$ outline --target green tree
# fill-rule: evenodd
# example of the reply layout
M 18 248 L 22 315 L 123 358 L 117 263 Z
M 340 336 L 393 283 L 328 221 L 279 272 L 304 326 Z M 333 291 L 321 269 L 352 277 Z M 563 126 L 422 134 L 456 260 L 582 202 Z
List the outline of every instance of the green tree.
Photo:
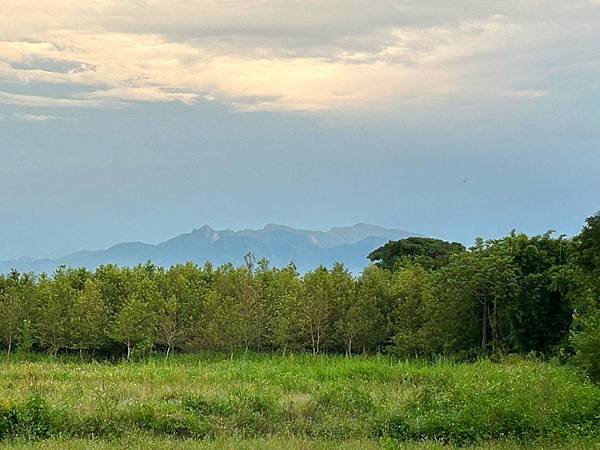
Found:
M 56 272 L 53 280 L 43 276 L 40 281 L 40 289 L 39 304 L 34 324 L 34 330 L 40 345 L 48 350 L 51 355 L 56 355 L 60 349 L 69 347 L 71 332 L 70 328 L 75 300 L 77 296 L 77 290 L 72 284 L 75 280 L 72 271 L 61 266 Z
M 571 331 L 571 344 L 575 352 L 575 362 L 594 379 L 600 380 L 600 212 L 587 219 L 581 232 L 575 239 L 576 244 L 575 259 L 577 267 L 581 269 L 581 277 L 579 281 L 579 288 L 574 302 L 575 306 L 575 313 Z
M 280 351 L 284 356 L 289 349 L 297 350 L 302 347 L 301 341 L 302 329 L 300 311 L 300 299 L 302 288 L 302 283 L 296 268 L 293 263 L 282 269 L 269 267 L 264 260 L 263 262 L 259 262 L 259 266 L 256 272 L 256 282 L 262 311 L 265 316 L 265 325 L 266 339 L 270 349 Z
M 571 343 L 575 351 L 574 361 L 580 368 L 588 373 L 592 379 L 600 380 L 600 310 L 595 310 L 589 313 L 580 315 L 576 314 L 574 320 L 575 326 L 572 332 L 571 339 Z
M 559 345 L 564 344 L 568 336 L 572 318 L 572 306 L 569 299 L 570 295 L 569 278 L 573 275 L 565 270 L 572 254 L 573 243 L 562 236 L 557 239 L 552 237 L 552 232 L 548 232 L 543 235 L 531 237 L 513 232 L 505 238 L 490 242 L 489 252 L 504 252 L 512 259 L 519 286 L 518 293 L 503 305 L 499 320 L 504 333 L 505 342 L 509 350 L 524 353 L 533 351 L 547 353 L 557 349 Z
M 411 237 L 396 241 L 391 241 L 367 255 L 370 260 L 380 267 L 390 270 L 407 263 L 410 264 L 417 263 L 422 265 L 428 269 L 437 269 L 447 264 L 450 255 L 456 253 L 460 253 L 465 251 L 465 247 L 461 244 L 456 242 L 447 242 L 439 239 L 419 237 Z
M 329 274 L 331 313 L 331 319 L 334 324 L 333 336 L 334 335 L 333 343 L 341 343 L 343 350 L 347 356 L 351 356 L 356 347 L 365 350 L 369 342 L 367 335 L 373 331 L 372 321 L 377 319 L 377 308 L 371 301 L 372 299 L 366 296 L 360 296 L 357 290 L 355 280 L 346 268 L 341 263 L 335 263 Z M 329 349 L 338 350 L 330 344 Z
M 578 263 L 587 273 L 592 274 L 600 275 L 600 211 L 594 215 L 586 219 L 586 223 L 579 234 L 575 239 L 578 245 L 577 250 L 577 259 Z M 596 283 L 598 283 L 596 287 L 600 287 L 600 280 L 596 279 Z
M 232 352 L 242 348 L 247 351 L 251 348 L 256 347 L 260 336 L 260 319 L 258 297 L 254 284 L 252 269 L 247 265 L 237 268 L 229 263 L 218 268 L 215 272 L 214 281 L 211 287 L 212 291 L 210 298 L 209 310 L 213 327 L 211 333 L 212 338 L 221 348 L 226 347 Z
M 132 289 L 133 275 L 131 269 L 127 268 L 120 268 L 114 265 L 104 265 L 97 268 L 94 275 L 94 279 L 100 292 L 100 295 L 108 308 L 111 316 L 117 312 L 130 294 Z
M 426 355 L 432 353 L 433 349 L 432 342 L 432 331 L 427 325 L 431 315 L 431 310 L 436 308 L 432 294 L 431 283 L 432 276 L 421 266 L 416 263 L 411 266 L 407 266 L 399 270 L 392 275 L 390 283 L 390 294 L 394 302 L 394 308 L 391 314 L 393 329 L 393 346 L 391 350 L 395 354 L 405 357 Z
M 205 334 L 206 296 L 215 276 L 212 266 L 207 263 L 201 268 L 191 262 L 186 264 L 173 266 L 167 271 L 162 279 L 161 290 L 163 298 L 170 299 L 174 298 L 177 304 L 176 313 L 177 318 L 175 322 L 177 330 L 172 350 L 179 347 L 189 350 L 197 350 L 205 347 L 206 332 Z
M 132 293 L 125 302 L 116 316 L 112 329 L 111 335 L 114 340 L 125 345 L 127 350 L 127 359 L 130 359 L 132 351 L 136 345 L 145 342 L 153 342 L 156 340 L 158 323 L 160 319 L 161 301 L 159 293 L 155 283 L 149 279 L 143 279 L 136 284 Z
M 323 347 L 327 345 L 332 333 L 334 321 L 335 306 L 333 300 L 334 296 L 331 288 L 329 271 L 323 266 L 305 274 L 303 278 L 303 290 L 301 308 L 303 328 L 308 336 L 311 350 L 313 354 L 320 353 Z
M 377 346 L 380 328 L 382 321 L 378 307 L 376 298 L 366 295 L 364 291 L 355 291 L 348 298 L 348 302 L 343 305 L 342 317 L 336 323 L 337 332 L 344 344 L 345 352 L 346 356 L 351 356 L 356 350 L 371 351 Z
M 204 318 L 206 342 L 209 348 L 220 350 L 228 350 L 232 357 L 236 350 L 241 349 L 245 344 L 245 335 L 243 329 L 242 323 L 245 319 L 242 314 L 238 303 L 234 297 L 227 295 L 223 295 L 216 290 L 211 289 L 206 296 L 206 305 Z
M 34 342 L 32 329 L 31 325 L 31 321 L 27 319 L 22 321 L 20 340 L 19 338 L 18 352 L 21 353 L 26 354 L 32 351 L 33 346 Z
M 7 354 L 10 355 L 15 343 L 19 340 L 22 330 L 22 326 L 23 320 L 30 317 L 34 305 L 36 285 L 35 287 L 35 280 L 31 274 L 20 274 L 14 270 L 7 276 L 0 276 L 0 340 L 5 346 L 7 350 Z
M 7 292 L 0 292 L 0 338 L 7 349 L 7 354 L 10 355 L 14 343 L 18 338 L 22 321 L 22 314 L 19 290 L 11 289 Z
M 70 325 L 72 347 L 80 352 L 87 350 L 95 350 L 100 348 L 105 341 L 108 329 L 109 315 L 109 309 L 101 295 L 100 289 L 92 278 L 85 281 L 83 289 L 77 295 L 71 313 L 71 327 Z
M 158 342 L 166 346 L 166 358 L 168 359 L 169 355 L 176 345 L 180 343 L 184 335 L 182 324 L 181 308 L 176 296 L 171 296 L 165 301 L 160 314 L 160 319 L 158 323 Z
M 470 351 L 477 347 L 474 341 L 479 340 L 479 350 L 483 352 L 502 350 L 503 342 L 499 324 L 500 310 L 517 295 L 519 287 L 516 269 L 510 255 L 502 251 L 489 252 L 489 243 L 478 240 L 476 245 L 470 252 L 453 254 L 450 258 L 449 264 L 436 272 L 432 278 L 434 302 L 429 309 L 431 319 L 428 323 L 430 335 L 436 336 L 438 351 Z

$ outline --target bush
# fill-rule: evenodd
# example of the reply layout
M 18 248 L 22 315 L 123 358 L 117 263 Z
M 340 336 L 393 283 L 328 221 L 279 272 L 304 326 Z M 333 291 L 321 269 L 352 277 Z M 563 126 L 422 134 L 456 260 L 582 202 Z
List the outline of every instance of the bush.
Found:
M 574 332 L 571 338 L 571 343 L 575 351 L 574 360 L 577 366 L 587 373 L 594 381 L 600 381 L 600 310 L 585 316 L 576 316 L 576 323 L 578 331 Z
M 49 408 L 44 399 L 37 395 L 33 395 L 22 403 L 11 408 L 6 418 L 8 423 L 8 435 L 28 439 L 40 439 L 47 438 L 53 435 L 58 425 L 58 413 Z
M 209 419 L 227 419 L 226 421 L 220 420 L 215 421 L 221 426 L 232 427 L 245 435 L 254 435 L 267 434 L 275 431 L 282 417 L 282 409 L 274 397 L 265 393 L 257 392 L 248 392 L 244 390 L 237 390 L 230 393 L 223 399 L 209 400 L 199 396 L 185 398 L 183 404 L 186 410 L 194 413 L 195 415 Z
M 11 413 L 10 409 L 5 407 L 4 405 L 0 405 L 0 440 L 1 440 L 10 434 L 10 414 Z

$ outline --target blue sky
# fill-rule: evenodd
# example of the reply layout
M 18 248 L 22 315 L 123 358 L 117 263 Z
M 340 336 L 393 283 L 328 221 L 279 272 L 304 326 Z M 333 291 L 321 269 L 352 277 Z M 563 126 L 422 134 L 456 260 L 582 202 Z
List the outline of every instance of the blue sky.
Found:
M 585 219 L 600 206 L 600 1 L 417 2 L 334 0 L 310 1 L 89 1 L 7 0 L 0 9 L 0 257 L 53 256 L 84 248 L 100 248 L 125 240 L 159 241 L 207 223 L 216 228 L 253 228 L 272 223 L 319 229 L 365 221 L 471 243 L 475 236 L 496 237 L 515 229 L 538 234 L 550 228 L 569 234 L 576 233 Z

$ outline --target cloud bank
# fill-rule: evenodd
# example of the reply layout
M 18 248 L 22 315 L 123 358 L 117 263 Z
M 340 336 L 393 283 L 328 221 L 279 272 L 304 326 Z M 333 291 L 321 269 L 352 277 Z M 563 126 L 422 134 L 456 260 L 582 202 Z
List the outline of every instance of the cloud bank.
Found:
M 502 2 L 391 1 L 325 0 L 140 0 L 124 2 L 115 0 L 5 0 L 0 7 L 0 104 L 46 107 L 115 107 L 137 102 L 180 102 L 190 105 L 204 101 L 217 101 L 242 111 L 370 112 L 428 108 L 464 102 L 520 102 L 596 89 L 600 65 L 600 2 L 593 0 L 513 0 Z M 45 83 L 73 87 L 73 92 L 59 97 L 32 94 L 31 87 Z

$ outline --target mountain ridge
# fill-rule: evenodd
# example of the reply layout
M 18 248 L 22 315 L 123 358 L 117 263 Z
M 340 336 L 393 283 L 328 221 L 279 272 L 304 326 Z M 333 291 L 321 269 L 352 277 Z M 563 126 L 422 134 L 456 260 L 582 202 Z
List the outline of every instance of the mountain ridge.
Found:
M 217 265 L 225 263 L 242 264 L 245 253 L 252 252 L 257 259 L 266 258 L 275 266 L 280 267 L 293 262 L 301 273 L 321 265 L 330 266 L 336 261 L 342 262 L 352 271 L 358 274 L 368 263 L 367 256 L 369 252 L 389 241 L 419 235 L 405 230 L 391 229 L 364 223 L 358 223 L 352 226 L 334 227 L 327 231 L 302 229 L 278 224 L 267 224 L 262 229 L 218 230 L 206 225 L 155 244 L 151 244 L 138 241 L 122 242 L 100 250 L 82 250 L 55 259 L 26 257 L 0 262 L 0 272 L 6 273 L 13 269 L 23 272 L 53 272 L 58 266 L 85 267 L 91 270 L 103 264 L 114 264 L 122 266 L 130 266 L 149 261 L 167 267 L 177 264 L 191 262 L 202 264 L 207 261 Z

